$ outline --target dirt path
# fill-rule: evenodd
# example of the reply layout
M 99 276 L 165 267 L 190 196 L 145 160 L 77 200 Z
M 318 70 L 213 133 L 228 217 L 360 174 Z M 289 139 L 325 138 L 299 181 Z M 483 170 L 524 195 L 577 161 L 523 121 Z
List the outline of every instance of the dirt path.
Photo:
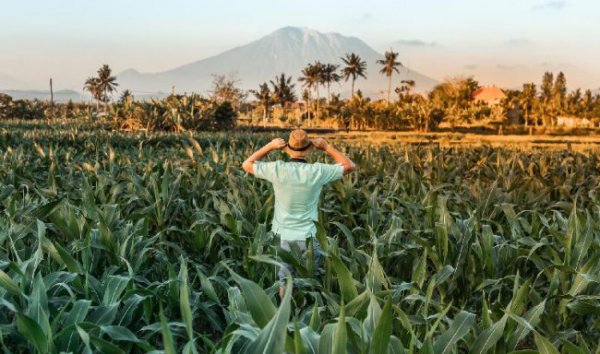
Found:
M 475 146 L 484 144 L 494 146 L 515 146 L 525 148 L 538 147 L 563 149 L 568 148 L 579 150 L 600 150 L 600 135 L 587 135 L 583 136 L 567 135 L 498 135 L 467 133 L 434 132 L 430 133 L 400 132 L 323 132 L 318 134 L 326 138 L 349 141 L 358 141 L 378 143 L 392 143 L 419 144 L 438 143 L 442 146 L 446 147 L 457 146 Z

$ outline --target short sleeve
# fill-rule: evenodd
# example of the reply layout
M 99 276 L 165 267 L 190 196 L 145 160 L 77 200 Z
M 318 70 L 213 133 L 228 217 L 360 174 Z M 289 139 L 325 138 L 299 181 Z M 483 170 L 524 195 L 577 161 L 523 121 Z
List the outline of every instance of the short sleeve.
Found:
M 275 162 L 267 162 L 255 161 L 253 167 L 254 171 L 254 175 L 258 178 L 273 182 L 271 181 L 273 180 L 275 173 L 274 174 L 275 169 Z
M 344 172 L 344 168 L 342 164 L 319 164 L 320 172 L 320 181 L 322 186 L 326 184 L 342 178 Z

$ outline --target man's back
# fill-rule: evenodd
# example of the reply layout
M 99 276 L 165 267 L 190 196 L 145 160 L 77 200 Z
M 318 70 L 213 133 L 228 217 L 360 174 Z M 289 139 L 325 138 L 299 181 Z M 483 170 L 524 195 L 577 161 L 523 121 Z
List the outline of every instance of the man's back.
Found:
M 272 162 L 256 162 L 254 166 L 255 176 L 272 182 L 275 195 L 275 208 L 271 231 L 280 235 L 282 240 L 303 240 L 307 237 L 316 234 L 316 229 L 314 223 L 318 217 L 318 206 L 321 189 L 326 184 L 342 177 L 345 168 L 340 164 L 331 164 L 276 161 Z

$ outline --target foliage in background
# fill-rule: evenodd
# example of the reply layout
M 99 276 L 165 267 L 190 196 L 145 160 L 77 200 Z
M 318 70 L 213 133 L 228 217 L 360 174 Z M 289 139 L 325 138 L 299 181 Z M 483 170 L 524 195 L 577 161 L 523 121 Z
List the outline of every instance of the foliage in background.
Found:
M 400 80 L 400 86 L 394 88 L 397 99 L 391 99 L 393 72 L 400 74 L 401 63 L 396 52 L 389 51 L 376 64 L 381 65 L 380 73 L 388 78 L 386 100 L 364 97 L 360 90 L 354 91 L 356 78 L 366 78 L 367 63 L 353 52 L 340 59 L 344 66 L 316 61 L 305 66 L 298 79 L 304 89 L 298 102 L 292 77 L 282 73 L 270 81 L 260 84 L 257 90 L 245 91 L 238 87 L 239 81 L 234 76 L 214 75 L 213 86 L 208 97 L 202 97 L 196 93 L 172 94 L 163 99 L 136 100 L 129 90 L 124 90 L 117 102 L 109 104 L 118 84 L 108 64 L 98 69 L 98 76 L 87 78 L 84 87 L 96 101 L 96 110 L 90 105 L 69 103 L 52 106 L 42 101 L 15 100 L 4 94 L 0 94 L 0 119 L 13 118 L 22 119 L 100 117 L 113 122 L 113 129 L 165 131 L 202 130 L 231 130 L 236 124 L 236 118 L 241 117 L 253 124 L 260 120 L 265 128 L 268 122 L 298 127 L 333 126 L 347 130 L 356 129 L 433 131 L 443 124 L 448 127 L 514 125 L 552 127 L 559 125 L 559 119 L 568 120 L 568 125 L 594 127 L 600 123 L 600 95 L 588 90 L 582 93 L 580 89 L 568 92 L 566 75 L 561 72 L 554 78 L 554 73 L 546 72 L 543 76 L 539 91 L 534 83 L 524 83 L 522 90 L 504 90 L 505 98 L 496 104 L 476 100 L 476 91 L 481 87 L 473 77 L 456 77 L 447 79 L 426 94 L 412 92 L 417 84 L 414 80 Z M 339 82 L 343 77 L 345 81 L 351 80 L 351 96 L 342 100 L 341 94 L 331 93 L 331 85 Z M 320 97 L 320 86 L 326 87 L 327 97 Z M 99 102 L 104 103 L 104 113 L 99 113 Z M 256 100 L 245 101 L 250 93 Z

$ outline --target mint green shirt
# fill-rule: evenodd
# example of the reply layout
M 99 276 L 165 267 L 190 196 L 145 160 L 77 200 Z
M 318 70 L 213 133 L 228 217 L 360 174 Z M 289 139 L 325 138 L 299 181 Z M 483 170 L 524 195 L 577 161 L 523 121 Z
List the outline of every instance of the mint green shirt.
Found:
M 254 163 L 254 175 L 259 178 L 264 179 L 272 183 L 275 196 L 274 216 L 272 222 L 272 232 L 278 234 L 281 240 L 293 241 L 305 239 L 316 234 L 316 228 L 314 221 L 318 221 L 318 206 L 320 193 L 323 186 L 328 183 L 342 178 L 344 170 L 343 165 L 339 164 L 310 163 L 296 162 L 287 162 L 279 161 L 265 162 L 258 161 Z

